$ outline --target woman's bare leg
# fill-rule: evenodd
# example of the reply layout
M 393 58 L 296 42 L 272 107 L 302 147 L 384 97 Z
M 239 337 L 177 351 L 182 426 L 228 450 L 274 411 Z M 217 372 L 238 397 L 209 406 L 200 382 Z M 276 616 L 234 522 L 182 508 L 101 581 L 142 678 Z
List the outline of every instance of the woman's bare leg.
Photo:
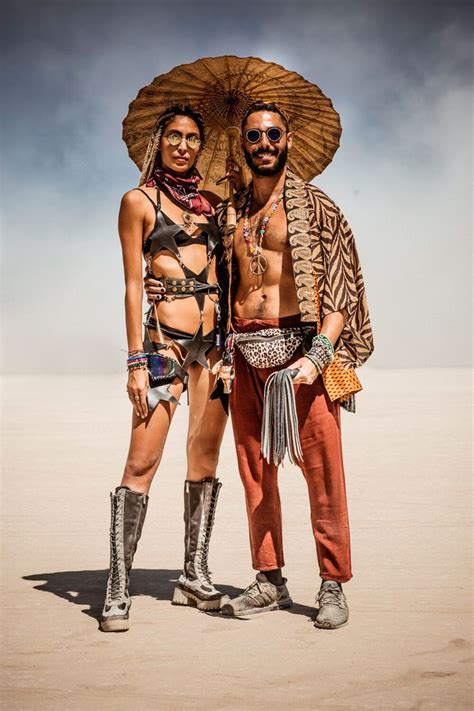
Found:
M 127 487 L 136 492 L 148 494 L 153 478 L 161 460 L 170 425 L 177 405 L 169 402 L 160 401 L 153 412 L 144 420 L 133 413 L 131 441 L 121 485 Z M 182 382 L 171 384 L 169 390 L 178 401 L 183 389 Z
M 184 487 L 185 557 L 183 571 L 174 590 L 173 604 L 192 606 L 205 610 L 219 609 L 224 598 L 223 593 L 213 586 L 208 567 L 208 556 L 210 540 L 219 492 L 221 485 L 215 478 L 221 442 L 227 419 L 221 400 L 208 400 L 214 386 L 215 377 L 210 372 L 198 365 L 192 365 L 189 372 L 189 422 L 187 444 L 187 454 L 188 464 L 186 481 Z M 211 360 L 211 366 L 217 359 L 214 350 Z
M 227 416 L 220 399 L 208 400 L 215 385 L 215 376 L 197 364 L 190 367 L 189 376 L 189 421 L 187 443 L 187 479 L 191 481 L 197 481 L 215 476 L 219 457 L 219 452 L 227 420 Z M 211 367 L 217 359 L 216 354 L 211 354 Z

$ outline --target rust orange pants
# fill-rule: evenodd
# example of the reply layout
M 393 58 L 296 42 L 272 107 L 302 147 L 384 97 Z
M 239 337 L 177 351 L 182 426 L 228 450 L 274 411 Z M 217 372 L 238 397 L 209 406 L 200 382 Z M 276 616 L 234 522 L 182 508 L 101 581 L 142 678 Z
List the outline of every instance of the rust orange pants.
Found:
M 308 487 L 312 525 L 321 578 L 346 583 L 351 577 L 350 538 L 341 443 L 339 403 L 331 403 L 320 376 L 312 385 L 295 385 L 295 393 L 303 460 L 300 465 Z M 239 469 L 245 492 L 253 568 L 262 571 L 284 567 L 281 508 L 278 485 L 278 468 L 264 460 L 260 451 L 264 385 L 269 375 L 282 367 L 263 369 L 251 367 L 236 346 L 235 351 L 235 374 L 230 401 L 230 407 Z M 299 315 L 285 318 L 264 320 L 233 318 L 235 332 L 245 332 L 274 327 L 286 327 L 300 323 Z M 286 366 L 302 355 L 298 350 Z

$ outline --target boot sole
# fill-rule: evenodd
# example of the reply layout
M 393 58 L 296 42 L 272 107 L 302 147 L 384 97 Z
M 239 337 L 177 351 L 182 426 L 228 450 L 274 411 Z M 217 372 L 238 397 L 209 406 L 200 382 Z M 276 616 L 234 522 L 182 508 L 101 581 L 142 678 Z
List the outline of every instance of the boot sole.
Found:
M 123 632 L 129 630 L 130 624 L 128 619 L 114 619 L 108 620 L 100 621 L 100 629 L 105 632 Z
M 265 607 L 261 608 L 252 608 L 252 609 L 239 612 L 236 612 L 232 610 L 226 611 L 225 609 L 221 609 L 221 613 L 223 616 L 242 619 L 266 612 L 282 610 L 292 608 L 293 602 L 291 599 L 286 602 L 282 603 L 274 603 Z
M 195 607 L 200 610 L 219 610 L 224 603 L 229 599 L 228 596 L 223 596 L 217 599 L 205 601 L 201 599 L 189 591 L 185 591 L 178 587 L 174 589 L 173 597 L 171 602 L 173 605 L 188 606 Z

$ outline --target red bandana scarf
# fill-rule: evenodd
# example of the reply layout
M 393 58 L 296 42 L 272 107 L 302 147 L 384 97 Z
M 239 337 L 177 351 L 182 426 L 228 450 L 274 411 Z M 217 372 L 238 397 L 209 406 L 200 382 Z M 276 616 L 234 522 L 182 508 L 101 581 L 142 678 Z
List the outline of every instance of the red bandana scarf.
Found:
M 184 208 L 199 215 L 203 215 L 209 218 L 212 216 L 212 207 L 208 200 L 198 192 L 197 186 L 201 179 L 199 172 L 195 169 L 189 177 L 181 177 L 170 173 L 160 168 L 156 168 L 152 176 L 146 183 L 146 187 L 157 187 L 166 191 L 171 198 Z

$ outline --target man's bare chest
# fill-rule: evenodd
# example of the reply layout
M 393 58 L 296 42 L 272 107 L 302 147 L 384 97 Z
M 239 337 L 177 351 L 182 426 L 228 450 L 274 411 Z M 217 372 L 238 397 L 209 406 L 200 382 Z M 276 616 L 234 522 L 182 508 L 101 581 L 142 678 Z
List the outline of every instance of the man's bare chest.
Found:
M 250 233 L 246 240 L 244 234 L 244 219 L 240 219 L 234 238 L 234 254 L 238 259 L 249 255 L 259 246 L 261 250 L 279 255 L 283 254 L 289 250 L 289 245 L 287 227 L 287 221 L 284 209 L 277 211 L 271 218 L 265 227 L 263 236 L 261 235 L 262 223 L 257 220 L 250 219 Z

